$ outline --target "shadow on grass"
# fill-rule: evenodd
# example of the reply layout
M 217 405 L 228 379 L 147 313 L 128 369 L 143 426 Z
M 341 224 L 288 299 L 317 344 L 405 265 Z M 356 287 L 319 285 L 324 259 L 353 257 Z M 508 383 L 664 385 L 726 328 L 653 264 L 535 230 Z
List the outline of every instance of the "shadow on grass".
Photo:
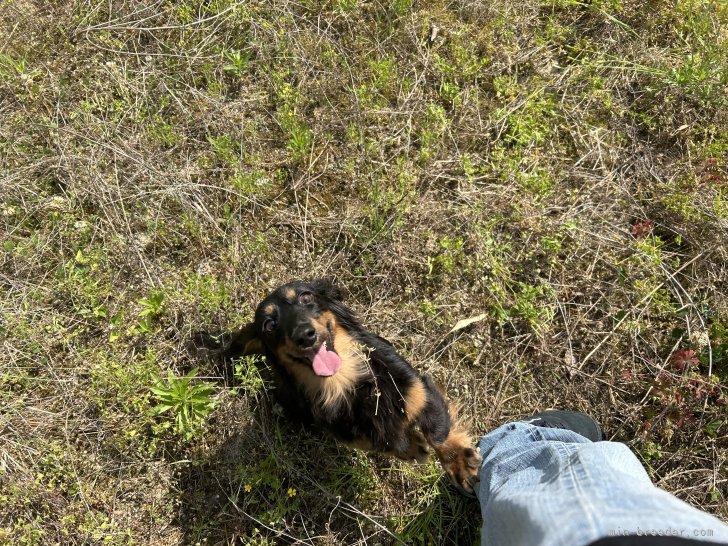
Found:
M 444 479 L 440 479 L 413 503 L 409 501 L 412 489 L 423 491 L 422 483 L 411 477 L 403 483 L 377 466 L 378 457 L 371 457 L 361 452 L 339 446 L 319 431 L 304 430 L 271 414 L 270 409 L 263 407 L 246 426 L 236 427 L 216 448 L 192 456 L 190 462 L 183 465 L 178 474 L 179 504 L 175 525 L 182 530 L 185 544 L 360 544 L 472 544 L 477 538 L 480 525 L 480 516 L 477 501 L 466 499 L 449 488 Z

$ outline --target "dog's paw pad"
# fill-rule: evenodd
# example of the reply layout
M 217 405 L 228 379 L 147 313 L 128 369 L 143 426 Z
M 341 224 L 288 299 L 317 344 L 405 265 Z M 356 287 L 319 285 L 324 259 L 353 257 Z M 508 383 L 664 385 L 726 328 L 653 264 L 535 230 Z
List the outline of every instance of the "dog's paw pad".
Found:
M 479 480 L 479 470 L 481 458 L 477 451 L 470 447 L 460 447 L 452 450 L 447 457 L 448 461 L 444 465 L 446 471 L 452 482 L 461 490 L 469 495 L 473 494 L 475 485 Z

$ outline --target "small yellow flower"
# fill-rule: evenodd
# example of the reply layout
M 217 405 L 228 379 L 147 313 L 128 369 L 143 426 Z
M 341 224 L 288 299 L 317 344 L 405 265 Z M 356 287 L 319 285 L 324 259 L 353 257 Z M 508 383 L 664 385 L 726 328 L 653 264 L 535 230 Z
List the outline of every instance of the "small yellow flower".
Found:
M 298 491 L 294 488 L 289 488 L 287 492 L 288 496 L 292 498 L 292 497 L 296 496 L 297 492 Z
M 251 492 L 252 488 L 253 487 L 249 484 L 245 484 L 244 487 L 245 492 Z

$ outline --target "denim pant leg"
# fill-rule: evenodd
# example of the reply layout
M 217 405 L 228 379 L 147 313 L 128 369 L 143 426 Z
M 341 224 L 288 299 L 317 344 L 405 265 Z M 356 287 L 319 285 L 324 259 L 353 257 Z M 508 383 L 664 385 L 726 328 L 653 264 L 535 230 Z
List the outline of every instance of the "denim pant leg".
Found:
M 652 484 L 644 468 L 626 445 L 614 442 L 592 442 L 572 431 L 539 427 L 518 422 L 505 425 L 484 436 L 480 442 L 482 461 L 479 486 L 476 491 L 483 515 L 482 546 L 586 545 L 600 538 L 617 535 L 654 534 L 670 535 L 706 541 L 728 543 L 728 527 L 718 519 L 694 508 Z

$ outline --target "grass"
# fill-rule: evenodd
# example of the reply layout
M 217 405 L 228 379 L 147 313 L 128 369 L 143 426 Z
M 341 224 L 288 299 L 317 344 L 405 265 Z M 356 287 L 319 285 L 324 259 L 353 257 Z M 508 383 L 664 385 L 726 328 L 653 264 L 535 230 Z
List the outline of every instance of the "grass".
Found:
M 431 3 L 350 0 L 240 3 L 234 0 L 114 3 L 99 1 L 34 3 L 18 0 L 0 5 L 0 341 L 0 543 L 37 544 L 279 544 L 467 544 L 479 536 L 478 506 L 451 494 L 434 464 L 415 467 L 349 450 L 312 431 L 302 430 L 277 415 L 265 362 L 247 359 L 222 368 L 187 351 L 192 331 L 241 326 L 267 291 L 289 279 L 328 275 L 347 288 L 350 304 L 422 371 L 430 374 L 463 404 L 478 434 L 541 408 L 570 406 L 597 416 L 612 439 L 630 444 L 657 484 L 711 513 L 727 519 L 728 355 L 728 217 L 726 4 L 716 0 L 666 2 L 541 0 Z M 448 335 L 458 320 L 479 319 Z

